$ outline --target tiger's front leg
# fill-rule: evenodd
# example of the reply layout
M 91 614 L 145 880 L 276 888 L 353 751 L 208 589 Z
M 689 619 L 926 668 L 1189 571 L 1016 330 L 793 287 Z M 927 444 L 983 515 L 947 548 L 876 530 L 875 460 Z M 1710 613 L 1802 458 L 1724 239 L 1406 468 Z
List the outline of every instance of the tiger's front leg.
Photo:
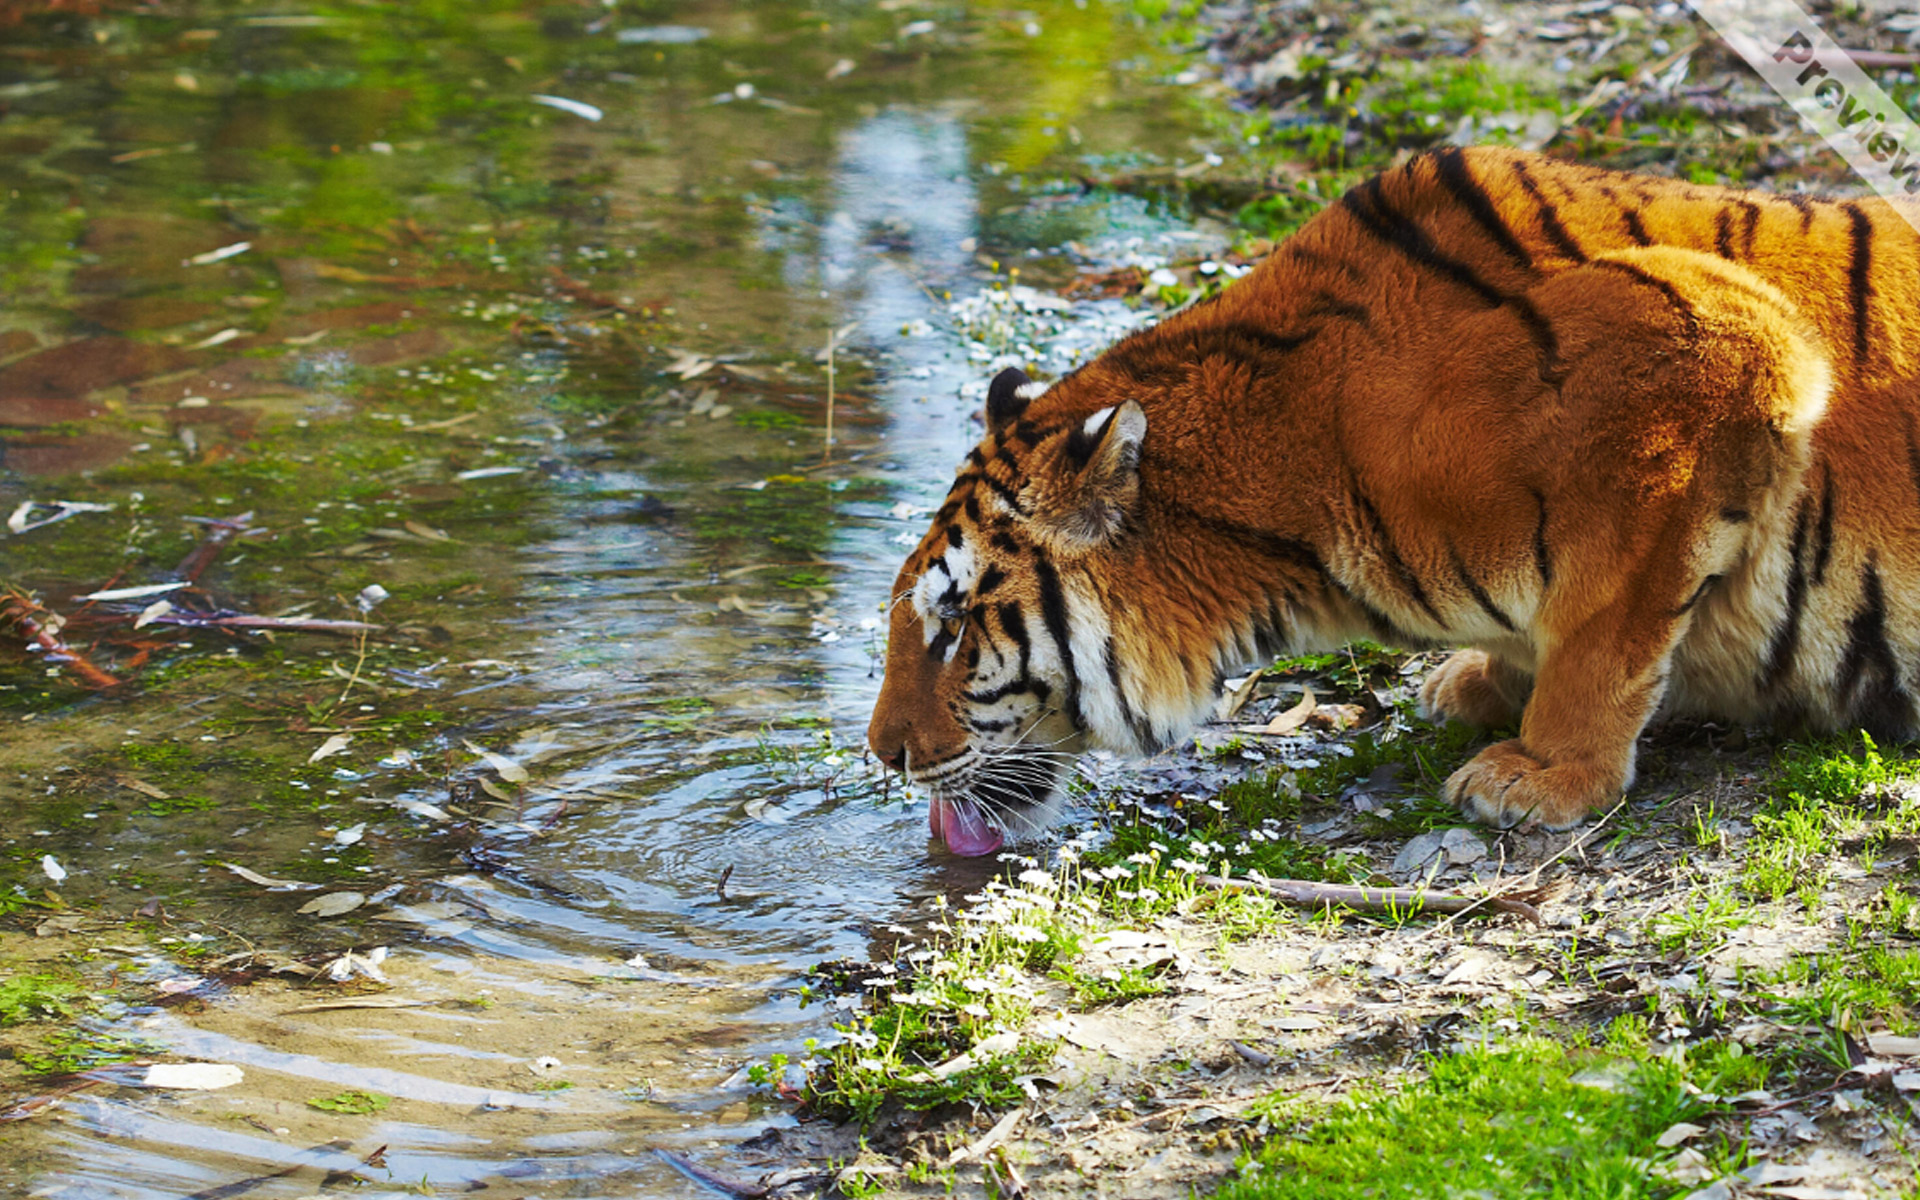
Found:
M 1687 547 L 1696 540 L 1688 522 L 1670 516 L 1663 532 L 1641 547 L 1637 569 L 1625 574 L 1611 594 L 1573 612 L 1550 604 L 1537 634 L 1539 664 L 1520 719 L 1520 736 L 1490 745 L 1450 776 L 1445 785 L 1446 798 L 1479 820 L 1503 828 L 1524 824 L 1566 829 L 1618 800 L 1634 780 L 1637 738 L 1658 707 L 1666 687 L 1669 662 L 1687 621 L 1687 613 L 1706 586 L 1687 564 Z

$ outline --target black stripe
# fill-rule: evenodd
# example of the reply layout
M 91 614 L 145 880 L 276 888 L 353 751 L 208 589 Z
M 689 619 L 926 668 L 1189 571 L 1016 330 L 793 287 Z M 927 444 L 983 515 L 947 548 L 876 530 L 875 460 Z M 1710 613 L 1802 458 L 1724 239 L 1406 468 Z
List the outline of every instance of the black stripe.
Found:
M 1542 231 L 1550 242 L 1564 255 L 1577 263 L 1587 262 L 1587 256 L 1559 219 L 1556 207 L 1546 199 L 1532 178 L 1523 161 L 1517 160 L 1512 164 L 1522 187 L 1538 206 Z
M 1449 624 L 1432 603 L 1418 577 L 1399 554 L 1390 533 L 1377 510 L 1366 495 L 1355 489 L 1353 493 L 1353 500 L 1363 520 L 1372 526 L 1378 551 L 1401 586 L 1415 603 L 1442 629 L 1449 629 Z
M 1628 275 L 1639 282 L 1660 292 L 1681 317 L 1687 328 L 1687 337 L 1693 338 L 1698 336 L 1699 330 L 1697 315 L 1693 307 L 1670 282 L 1660 278 L 1633 264 L 1615 259 L 1602 259 L 1595 262 L 1595 266 L 1620 272 Z
M 963 503 L 962 510 L 969 519 L 977 524 L 981 521 L 981 512 L 977 493 L 970 493 Z
M 969 703 L 980 705 L 990 705 L 1012 695 L 1031 694 L 1044 703 L 1051 693 L 1051 689 L 1044 681 L 1020 677 L 983 692 L 966 691 L 961 694 Z
M 989 565 L 981 575 L 974 589 L 975 596 L 983 596 L 997 588 L 1007 578 L 1006 573 L 996 565 Z
M 1018 675 L 1023 678 L 1029 674 L 1031 646 L 1022 608 L 1017 602 L 1005 602 L 998 605 L 997 612 L 1002 633 L 1017 646 L 1019 653 Z
M 1547 538 L 1548 517 L 1543 494 L 1537 490 L 1533 490 L 1532 495 L 1539 509 L 1534 538 L 1534 551 L 1536 568 L 1543 586 L 1550 587 L 1553 582 L 1554 573 Z
M 1920 493 L 1920 434 L 1917 434 L 1915 416 L 1911 410 L 1903 410 L 1909 471 L 1917 493 Z
M 1242 321 L 1213 326 L 1209 328 L 1219 342 L 1237 338 L 1250 343 L 1264 353 L 1275 355 L 1288 353 L 1310 342 L 1318 333 L 1317 329 L 1288 333 L 1280 333 L 1255 323 Z
M 1831 467 L 1823 464 L 1823 483 L 1820 510 L 1815 533 L 1815 553 L 1812 577 L 1812 583 L 1816 586 L 1823 585 L 1831 554 L 1834 516 L 1834 493 Z
M 1497 605 L 1473 577 L 1456 547 L 1449 543 L 1448 547 L 1455 573 L 1480 608 L 1505 630 L 1515 633 L 1516 627 L 1512 621 Z
M 1070 638 L 1069 620 L 1064 592 L 1053 565 L 1044 558 L 1036 559 L 1035 568 L 1039 584 L 1043 621 L 1056 646 L 1066 679 L 1065 711 L 1076 729 L 1084 729 L 1084 719 L 1079 702 L 1079 685 Z
M 1347 255 L 1331 256 L 1309 246 L 1303 237 L 1292 237 L 1284 243 L 1283 249 L 1297 263 L 1304 266 L 1338 270 L 1354 283 L 1366 283 L 1369 277 Z
M 1329 576 L 1329 587 L 1342 599 L 1359 611 L 1366 620 L 1375 639 L 1385 644 L 1408 649 L 1434 648 L 1442 644 L 1433 638 L 1415 634 L 1401 628 L 1385 613 L 1358 597 L 1337 580 Z
M 1771 642 L 1762 679 L 1763 687 L 1770 689 L 1778 685 L 1792 665 L 1797 650 L 1806 599 L 1807 587 L 1804 553 L 1808 529 L 1808 513 L 1804 498 L 1796 510 L 1795 525 L 1790 551 L 1790 565 L 1787 583 L 1786 614 Z
M 1229 542 L 1236 548 L 1291 567 L 1310 575 L 1315 583 L 1325 584 L 1332 580 L 1318 552 L 1308 543 L 1219 517 L 1203 514 L 1176 501 L 1162 500 L 1162 509 L 1172 525 L 1191 524 Z
M 1803 194 L 1795 193 L 1784 196 L 1785 200 L 1799 211 L 1801 218 L 1801 231 L 1803 235 L 1809 232 L 1817 211 L 1813 198 Z
M 1692 609 L 1713 585 L 1721 581 L 1724 576 L 1717 574 L 1706 576 L 1687 600 L 1676 611 L 1675 616 L 1684 615 Z
M 944 660 L 946 649 L 954 643 L 956 637 L 943 627 L 935 635 L 928 646 L 928 654 L 930 658 Z
M 1734 507 L 1722 508 L 1720 515 L 1721 519 L 1734 524 L 1746 523 L 1751 520 L 1751 512 L 1746 509 Z
M 1731 213 L 1723 207 L 1716 213 L 1716 236 L 1715 241 L 1716 251 L 1721 257 L 1731 261 L 1735 257 L 1732 244 L 1732 230 Z
M 1523 269 L 1532 270 L 1533 264 L 1531 256 L 1515 237 L 1500 215 L 1489 195 L 1473 176 L 1460 149 L 1449 147 L 1433 153 L 1432 157 L 1440 180 L 1473 219 L 1501 249 Z
M 1332 317 L 1350 320 L 1364 327 L 1371 327 L 1371 314 L 1364 306 L 1341 299 L 1325 291 L 1316 293 L 1312 303 L 1304 313 L 1304 318 Z
M 1186 327 L 1178 330 L 1155 327 L 1152 338 L 1144 338 L 1137 332 L 1110 349 L 1099 359 L 1102 367 L 1146 384 L 1174 384 L 1184 381 L 1203 361 L 1217 356 L 1254 365 L 1291 352 L 1313 340 L 1319 329 L 1282 333 L 1248 320 Z M 1171 338 L 1185 345 L 1177 350 L 1168 344 Z
M 957 526 L 951 525 L 946 528 L 946 539 L 951 547 L 958 548 L 962 546 L 964 541 L 963 531 Z
M 1022 505 L 1017 491 L 991 475 L 983 474 L 979 478 L 1002 499 L 1005 504 L 1020 516 L 1028 516 L 1028 510 Z
M 1911 703 L 1901 684 L 1899 667 L 1886 634 L 1886 604 L 1875 555 L 1871 551 L 1862 573 L 1862 603 L 1848 624 L 1848 641 L 1835 686 L 1840 709 L 1851 713 L 1852 721 L 1880 741 L 1901 740 L 1910 734 L 1913 715 Z
M 1851 252 L 1849 270 L 1850 293 L 1854 322 L 1854 354 L 1856 370 L 1867 362 L 1869 351 L 1870 317 L 1870 301 L 1874 291 L 1871 280 L 1873 223 L 1859 204 L 1848 203 L 1844 208 L 1851 218 Z
M 990 539 L 990 544 L 996 549 L 1006 553 L 1017 554 L 1020 550 L 1020 545 L 1009 534 L 996 532 Z
M 1116 406 L 1108 409 L 1099 425 L 1091 430 L 1084 424 L 1073 429 L 1066 438 L 1063 449 L 1064 454 L 1076 469 L 1086 467 L 1110 428 L 1118 410 Z
M 1149 751 L 1157 748 L 1159 743 L 1150 726 L 1134 708 L 1126 696 L 1112 639 L 1110 635 L 1105 641 L 1103 652 L 1107 673 L 1124 719 L 1140 748 Z
M 1654 244 L 1652 238 L 1643 224 L 1639 211 L 1628 208 L 1622 208 L 1622 214 L 1630 236 L 1639 247 L 1648 247 Z
M 1377 176 L 1348 192 L 1341 200 L 1342 207 L 1360 222 L 1374 237 L 1401 252 L 1416 263 L 1433 270 L 1477 295 L 1490 306 L 1511 306 L 1527 328 L 1541 355 L 1539 372 L 1543 381 L 1557 387 L 1564 374 L 1559 364 L 1557 337 L 1550 323 L 1525 296 L 1509 296 L 1496 289 L 1465 264 L 1441 252 L 1421 227 L 1387 205 L 1381 194 L 1381 179 Z
M 1742 257 L 1750 260 L 1755 252 L 1755 242 L 1762 211 L 1759 205 L 1751 201 L 1739 200 L 1744 212 L 1744 218 L 1742 238 Z

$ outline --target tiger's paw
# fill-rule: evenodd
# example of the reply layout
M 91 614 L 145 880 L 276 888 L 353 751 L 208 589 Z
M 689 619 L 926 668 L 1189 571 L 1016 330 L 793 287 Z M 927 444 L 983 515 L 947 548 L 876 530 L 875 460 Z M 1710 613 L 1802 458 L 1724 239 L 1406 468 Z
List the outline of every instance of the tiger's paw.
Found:
M 1468 649 L 1456 652 L 1428 675 L 1420 690 L 1419 713 L 1428 720 L 1455 720 L 1483 728 L 1494 728 L 1512 724 L 1520 717 L 1521 707 L 1498 686 L 1493 675 L 1495 668 L 1492 657 L 1484 651 Z
M 1445 790 L 1447 799 L 1475 819 L 1500 828 L 1543 826 L 1558 831 L 1576 825 L 1620 794 L 1624 785 L 1618 774 L 1586 763 L 1548 765 L 1527 751 L 1517 738 L 1489 745 L 1447 779 Z

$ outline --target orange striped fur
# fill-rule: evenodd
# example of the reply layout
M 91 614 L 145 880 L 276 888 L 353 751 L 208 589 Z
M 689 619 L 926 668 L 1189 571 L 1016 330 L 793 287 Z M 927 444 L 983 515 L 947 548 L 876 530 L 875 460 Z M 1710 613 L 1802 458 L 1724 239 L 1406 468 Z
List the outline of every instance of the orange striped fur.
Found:
M 1911 738 L 1920 667 L 1920 295 L 1920 235 L 1883 201 L 1780 197 L 1615 173 L 1501 148 L 1426 153 L 1354 189 L 1214 300 L 1173 316 L 1044 389 L 1014 372 L 994 381 L 987 431 L 896 585 L 885 683 L 869 731 L 873 749 L 933 792 L 935 832 L 966 853 L 1039 821 L 1072 756 L 1092 747 L 1141 755 L 1181 740 L 1211 708 L 1223 678 L 1251 664 L 1364 636 L 1407 648 L 1462 646 L 1423 686 L 1428 712 L 1519 732 L 1484 749 L 1447 781 L 1451 799 L 1491 824 L 1572 825 L 1632 785 L 1637 735 L 1659 711 Z

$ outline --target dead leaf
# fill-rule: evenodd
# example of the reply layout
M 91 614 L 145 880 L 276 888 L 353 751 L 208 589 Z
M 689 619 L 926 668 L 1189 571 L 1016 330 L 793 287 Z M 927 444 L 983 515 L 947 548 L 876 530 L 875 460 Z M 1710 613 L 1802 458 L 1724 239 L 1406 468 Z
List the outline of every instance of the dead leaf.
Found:
M 1679 1122 L 1672 1125 L 1657 1138 L 1656 1145 L 1663 1149 L 1670 1149 L 1704 1132 L 1704 1127 L 1686 1122 Z
M 1293 733 L 1303 726 L 1316 710 L 1318 702 L 1310 688 L 1304 688 L 1301 700 L 1292 707 L 1276 715 L 1265 726 L 1242 726 L 1239 731 L 1269 736 L 1283 736 Z
M 1321 705 L 1307 717 L 1305 723 L 1311 726 L 1337 732 L 1353 727 L 1365 719 L 1366 712 L 1361 706 L 1350 704 Z
M 332 735 L 312 753 L 309 759 L 309 763 L 316 763 L 326 758 L 343 752 L 353 740 L 353 734 L 343 734 Z
M 172 612 L 174 606 L 167 599 L 160 599 L 143 609 L 134 623 L 133 629 L 141 629 L 158 618 Z
M 28 500 L 21 502 L 8 518 L 7 527 L 13 534 L 18 535 L 62 521 L 82 513 L 111 511 L 115 506 L 88 502 L 56 501 L 45 503 Z M 36 521 L 31 519 L 34 509 L 51 507 L 57 510 L 53 515 Z
M 366 904 L 366 895 L 356 892 L 345 891 L 326 894 L 315 898 L 297 910 L 299 914 L 328 918 L 342 915 Z
M 272 890 L 291 891 L 302 891 L 317 890 L 323 885 L 283 879 L 278 879 L 266 876 L 234 863 L 222 861 L 221 865 L 244 880 Z
M 479 746 L 469 740 L 463 742 L 466 749 L 482 758 L 504 781 L 517 784 L 527 782 L 531 776 L 521 765 L 510 758 Z
M 1261 673 L 1257 671 L 1240 680 L 1228 680 L 1224 694 L 1216 707 L 1214 719 L 1221 721 L 1230 720 L 1237 716 L 1254 695 L 1261 677 Z M 898 519 L 908 519 L 915 511 L 911 506 L 903 502 L 895 505 L 893 515 Z
M 409 532 L 419 537 L 430 541 L 445 542 L 452 542 L 456 540 L 443 531 L 412 520 L 408 520 L 403 523 L 403 527 Z
M 115 782 L 128 789 L 157 800 L 167 800 L 172 798 L 170 793 L 143 781 L 122 775 L 113 777 Z
M 1868 1047 L 1873 1054 L 1888 1057 L 1909 1058 L 1920 1057 L 1920 1037 L 1903 1036 L 1884 1034 L 1874 1034 L 1867 1037 Z
M 662 368 L 662 373 L 677 375 L 683 381 L 691 380 L 713 369 L 716 365 L 715 361 L 684 350 L 677 350 L 675 361 Z

